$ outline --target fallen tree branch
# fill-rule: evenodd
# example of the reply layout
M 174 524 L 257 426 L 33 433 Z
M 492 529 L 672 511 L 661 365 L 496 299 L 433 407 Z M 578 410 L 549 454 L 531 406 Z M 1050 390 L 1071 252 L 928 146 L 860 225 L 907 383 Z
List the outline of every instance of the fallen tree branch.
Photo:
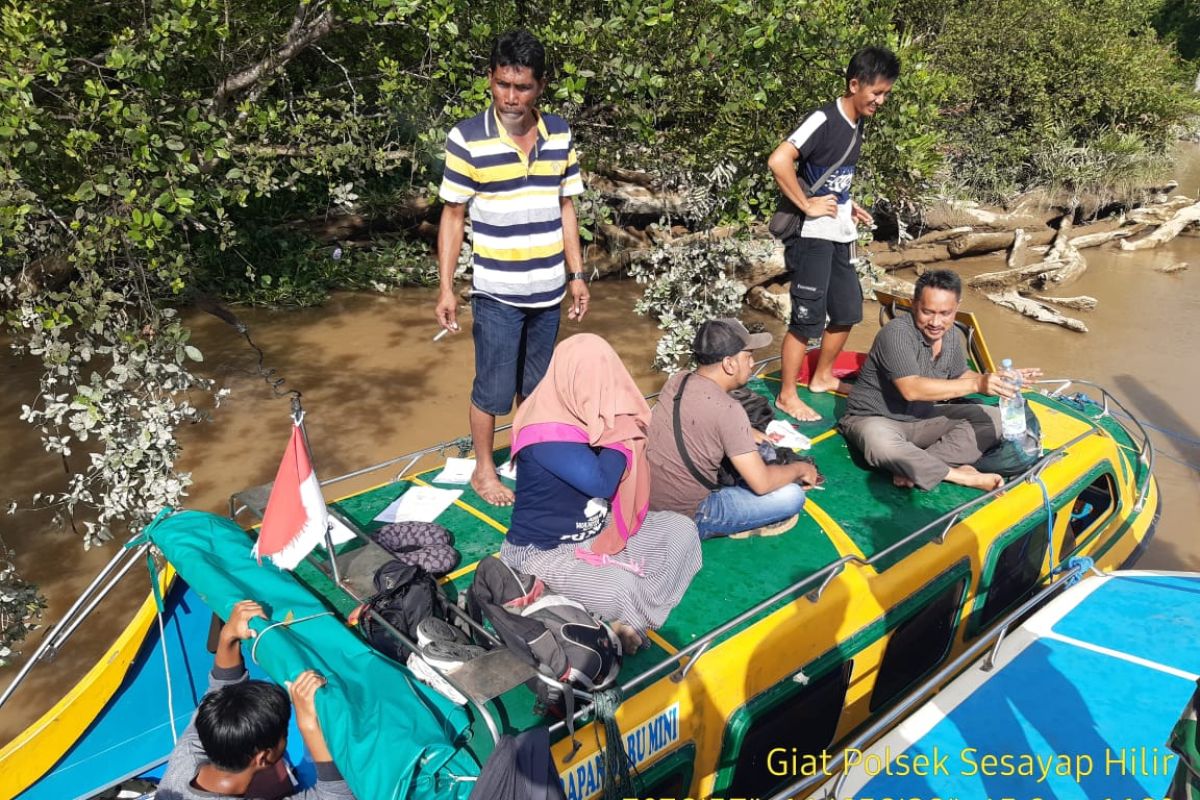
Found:
M 993 252 L 1010 248 L 1013 244 L 1015 239 L 1015 231 L 1002 231 L 998 232 L 974 232 L 956 237 L 949 242 L 948 249 L 952 256 L 956 258 Z M 1032 245 L 1049 244 L 1056 238 L 1055 230 L 1047 229 L 1029 235 L 1028 243 Z
M 1039 295 L 1033 295 L 1037 300 L 1054 304 L 1060 306 L 1077 310 L 1092 311 L 1098 304 L 1098 300 L 1090 296 L 1058 297 Z
M 1053 309 L 1043 304 L 1022 296 L 1011 289 L 1004 292 L 984 293 L 987 298 L 1000 306 L 1008 308 L 1038 321 L 1060 325 L 1076 332 L 1087 332 L 1088 328 L 1082 321 L 1065 316 Z
M 1195 203 L 1194 199 L 1181 195 L 1176 195 L 1162 203 L 1135 208 L 1126 213 L 1126 217 L 1129 221 L 1156 225 L 1160 225 L 1166 222 L 1178 211 Z
M 1114 240 L 1123 239 L 1141 232 L 1148 226 L 1138 223 L 1133 225 L 1110 230 L 1077 236 L 1070 239 L 1070 245 L 1076 249 L 1084 249 L 1098 246 Z
M 869 257 L 872 265 L 880 268 L 892 270 L 917 264 L 933 263 L 950 259 L 951 255 L 947 246 L 943 244 L 928 244 L 915 246 L 911 245 L 895 250 L 887 249 L 876 251 L 869 251 Z
M 625 183 L 637 185 L 649 189 L 654 189 L 659 181 L 655 176 L 643 171 L 624 168 L 612 165 L 600 165 L 596 167 L 595 172 L 617 183 Z
M 617 182 L 598 174 L 585 175 L 585 185 L 599 192 L 607 203 L 613 206 L 618 214 L 660 217 L 665 215 L 672 216 L 682 216 L 687 208 L 687 199 L 683 194 L 676 192 L 662 192 L 634 183 Z
M 289 62 L 311 45 L 324 37 L 333 29 L 335 20 L 332 8 L 326 7 L 309 23 L 308 16 L 320 3 L 309 4 L 301 2 L 298 6 L 282 46 L 256 63 L 226 78 L 218 87 L 213 98 L 216 108 L 224 108 L 232 96 L 245 89 L 256 84 L 269 74 Z
M 1173 217 L 1153 232 L 1139 240 L 1135 241 L 1121 240 L 1120 245 L 1123 250 L 1129 251 L 1151 249 L 1174 239 L 1182 230 L 1190 225 L 1200 221 L 1200 201 L 1176 212 Z
M 781 292 L 772 292 L 761 286 L 753 286 L 746 295 L 746 301 L 751 307 L 769 314 L 786 323 L 790 319 L 791 311 L 791 302 L 789 293 L 785 291 Z
M 1029 236 L 1023 228 L 1019 228 L 1014 231 L 1014 239 L 1007 260 L 1007 265 L 1009 269 L 1015 269 L 1021 266 L 1020 262 L 1029 241 Z
M 1016 266 L 1027 240 L 1022 229 L 1014 232 L 1014 246 L 1008 258 L 1009 268 L 998 272 L 983 273 L 969 280 L 968 285 L 983 290 L 1006 288 L 1043 289 L 1048 285 L 1060 285 L 1076 278 L 1086 270 L 1086 262 L 1071 241 L 1070 234 L 1072 213 L 1068 213 L 1064 218 L 1052 246 L 1043 261 L 1032 265 Z
M 907 243 L 904 248 L 914 248 L 924 245 L 940 243 L 958 236 L 974 232 L 974 228 L 970 226 L 960 226 L 942 230 L 935 230 L 925 234 Z
M 1028 284 L 1048 270 L 1045 260 L 1037 263 L 990 273 L 982 273 L 970 279 L 967 285 L 979 289 L 994 289 L 1021 286 Z

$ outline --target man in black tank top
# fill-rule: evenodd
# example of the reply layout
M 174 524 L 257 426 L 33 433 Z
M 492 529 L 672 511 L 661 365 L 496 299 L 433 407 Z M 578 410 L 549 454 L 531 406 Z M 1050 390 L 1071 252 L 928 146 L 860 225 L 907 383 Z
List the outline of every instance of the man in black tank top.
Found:
M 850 198 L 850 186 L 861 146 L 862 120 L 872 115 L 886 100 L 901 68 L 895 55 L 883 47 L 867 47 L 854 54 L 846 70 L 846 94 L 807 115 L 796 130 L 771 154 L 768 163 L 784 197 L 804 213 L 803 225 L 785 235 L 785 263 L 791 274 L 791 318 L 782 349 L 782 382 L 777 405 L 791 416 L 807 422 L 821 417 L 798 397 L 795 384 L 810 338 L 822 338 L 821 351 L 808 385 L 813 392 L 847 390 L 833 374 L 833 364 L 843 348 L 852 326 L 862 320 L 862 292 L 851 258 L 851 248 L 857 237 L 857 224 L 873 225 L 872 216 Z

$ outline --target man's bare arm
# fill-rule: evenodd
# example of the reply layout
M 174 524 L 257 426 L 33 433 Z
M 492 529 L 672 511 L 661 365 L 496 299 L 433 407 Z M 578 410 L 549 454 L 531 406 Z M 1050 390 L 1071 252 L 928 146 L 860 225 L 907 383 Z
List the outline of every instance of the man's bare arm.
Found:
M 750 489 L 760 496 L 797 481 L 807 487 L 815 484 L 818 474 L 814 466 L 806 462 L 798 462 L 790 464 L 766 464 L 757 450 L 730 458 L 731 463 Z
M 1014 389 L 1002 376 L 996 373 L 982 374 L 969 370 L 957 378 L 951 379 L 941 379 L 918 376 L 908 376 L 897 379 L 893 382 L 900 394 L 909 402 L 935 402 L 960 398 L 968 394 L 977 393 L 993 396 L 1010 397 L 1014 396 Z
M 454 331 L 458 330 L 457 317 L 457 299 L 454 293 L 454 275 L 464 239 L 466 204 L 458 203 L 444 203 L 438 233 L 438 265 L 440 289 L 435 311 L 438 323 L 447 330 Z

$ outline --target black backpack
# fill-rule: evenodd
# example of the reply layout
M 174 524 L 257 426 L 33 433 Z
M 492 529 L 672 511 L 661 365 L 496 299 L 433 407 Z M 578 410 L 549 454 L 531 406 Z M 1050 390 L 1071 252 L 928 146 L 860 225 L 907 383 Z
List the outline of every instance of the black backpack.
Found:
M 1024 406 L 1026 422 L 1026 432 L 1023 441 L 1012 441 L 1003 438 L 984 453 L 973 465 L 979 472 L 999 474 L 1006 479 L 1010 479 L 1024 472 L 1042 456 L 1042 433 L 1039 421 L 1027 399 Z M 986 405 L 973 398 L 961 398 L 950 402 L 957 404 L 972 404 Z
M 498 558 L 485 558 L 478 565 L 468 596 L 469 613 L 478 621 L 487 620 L 507 647 L 536 667 L 541 674 L 558 682 L 571 683 L 591 692 L 611 686 L 619 673 L 621 656 L 619 640 L 609 626 L 598 619 L 577 602 L 563 596 L 547 593 L 528 603 L 538 579 L 514 570 Z M 549 710 L 559 709 L 565 699 L 556 685 L 538 679 L 530 688 L 535 690 L 542 705 Z
M 370 612 L 375 611 L 389 624 L 413 641 L 417 639 L 416 628 L 419 622 L 431 616 L 445 617 L 446 601 L 444 592 L 433 577 L 420 566 L 393 560 L 379 567 L 374 576 L 376 594 L 366 601 L 358 613 L 359 629 L 366 640 L 378 650 L 403 664 L 410 651 Z

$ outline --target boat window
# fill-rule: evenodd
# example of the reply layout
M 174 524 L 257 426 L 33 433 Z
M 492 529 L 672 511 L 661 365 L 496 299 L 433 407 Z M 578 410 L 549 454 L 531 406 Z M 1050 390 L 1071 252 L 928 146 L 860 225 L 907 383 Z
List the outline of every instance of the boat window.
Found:
M 800 760 L 809 755 L 818 757 L 833 741 L 843 707 L 854 661 L 848 661 L 837 666 L 803 686 L 797 683 L 797 691 L 763 712 L 755 714 L 743 739 L 738 753 L 729 794 L 747 797 L 767 796 L 794 779 L 790 766 L 793 759 Z M 787 769 L 779 769 L 780 758 L 787 758 Z M 772 775 L 772 764 L 777 772 L 786 772 L 782 775 Z
M 869 710 L 874 711 L 888 704 L 939 664 L 947 656 L 954 637 L 955 625 L 967 582 L 963 577 L 939 592 L 923 607 L 897 627 L 890 636 L 876 679 Z
M 1109 473 L 1100 476 L 1081 492 L 1070 507 L 1070 519 L 1068 523 L 1068 539 L 1078 540 L 1112 510 L 1114 502 L 1113 480 Z M 1068 553 L 1075 545 L 1073 540 L 1070 546 L 1063 546 Z
M 695 744 L 689 744 L 671 753 L 653 764 L 642 775 L 642 787 L 641 796 L 652 798 L 683 798 L 688 796 L 694 768 Z
M 1045 560 L 1048 538 L 1044 523 L 1034 526 L 1029 532 L 1015 538 L 1004 547 L 996 560 L 986 592 L 986 596 L 976 624 L 976 629 L 988 626 L 1026 596 L 1039 581 Z

